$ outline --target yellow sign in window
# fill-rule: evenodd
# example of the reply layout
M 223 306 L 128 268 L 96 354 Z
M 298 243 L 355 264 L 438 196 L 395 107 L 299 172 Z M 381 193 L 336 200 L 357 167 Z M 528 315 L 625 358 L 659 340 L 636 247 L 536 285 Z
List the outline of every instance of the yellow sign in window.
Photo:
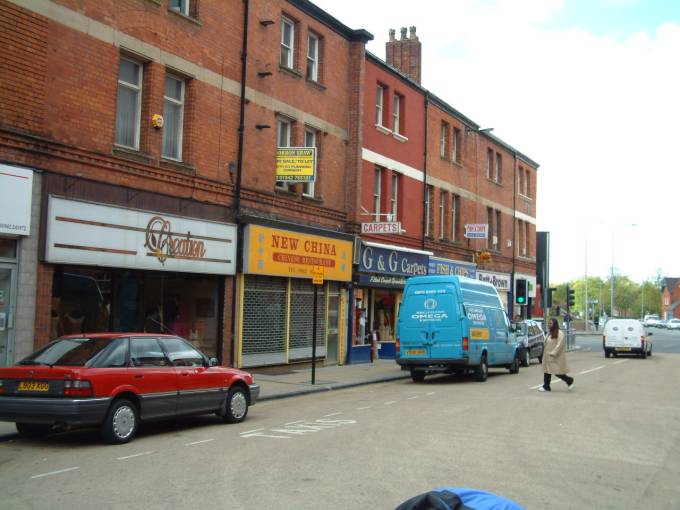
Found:
M 470 328 L 470 336 L 471 340 L 489 340 L 489 329 L 487 328 Z
M 308 147 L 302 148 L 299 147 L 295 148 L 277 148 L 276 171 L 276 180 L 290 182 L 315 182 L 316 152 L 316 147 Z

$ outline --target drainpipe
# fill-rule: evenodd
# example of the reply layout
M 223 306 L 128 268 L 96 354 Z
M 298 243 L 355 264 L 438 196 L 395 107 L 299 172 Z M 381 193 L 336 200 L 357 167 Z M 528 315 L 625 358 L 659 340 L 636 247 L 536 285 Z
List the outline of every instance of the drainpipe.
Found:
M 430 95 L 428 91 L 425 92 L 424 111 L 424 168 L 423 191 L 423 217 L 422 240 L 422 249 L 425 250 L 425 234 L 427 230 L 427 206 L 428 208 L 427 199 L 428 190 L 427 179 L 428 157 L 428 119 L 429 101 Z
M 515 280 L 516 236 L 516 222 L 517 224 L 516 214 L 517 178 L 516 172 L 517 162 L 517 157 L 516 152 L 513 152 L 513 205 L 512 250 L 512 261 L 511 284 L 510 293 L 511 303 L 508 305 L 511 312 L 511 319 L 514 319 Z M 521 315 L 525 315 L 526 308 L 524 308 Z M 528 299 L 527 301 L 527 307 L 528 305 Z
M 243 226 L 240 218 L 242 174 L 243 170 L 243 157 L 244 141 L 245 119 L 246 85 L 247 56 L 248 42 L 249 0 L 243 0 L 244 9 L 243 20 L 243 37 L 241 55 L 241 78 L 240 107 L 238 135 L 237 170 L 234 201 L 235 218 L 237 226 L 237 232 L 236 273 L 233 281 L 232 298 L 232 336 L 231 353 L 232 365 L 236 364 L 237 323 L 236 319 L 237 309 L 238 274 L 242 273 L 243 259 L 242 247 L 243 245 Z

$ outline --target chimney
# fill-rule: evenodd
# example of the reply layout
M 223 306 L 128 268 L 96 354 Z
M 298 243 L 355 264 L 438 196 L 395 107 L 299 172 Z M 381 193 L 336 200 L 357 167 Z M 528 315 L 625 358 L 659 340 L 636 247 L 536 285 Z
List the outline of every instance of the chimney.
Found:
M 386 45 L 386 63 L 399 70 L 417 83 L 421 84 L 421 44 L 416 34 L 416 26 L 411 26 L 408 30 L 408 37 L 406 27 L 402 27 L 400 31 L 400 40 L 395 39 L 396 30 L 392 29 L 389 30 L 389 39 Z

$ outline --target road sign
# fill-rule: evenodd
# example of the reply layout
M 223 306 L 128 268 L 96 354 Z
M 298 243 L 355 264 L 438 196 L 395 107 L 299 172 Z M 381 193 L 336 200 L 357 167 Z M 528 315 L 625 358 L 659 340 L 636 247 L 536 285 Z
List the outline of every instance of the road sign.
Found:
M 313 282 L 314 285 L 323 285 L 324 281 L 324 267 L 322 266 L 313 266 L 312 272 Z

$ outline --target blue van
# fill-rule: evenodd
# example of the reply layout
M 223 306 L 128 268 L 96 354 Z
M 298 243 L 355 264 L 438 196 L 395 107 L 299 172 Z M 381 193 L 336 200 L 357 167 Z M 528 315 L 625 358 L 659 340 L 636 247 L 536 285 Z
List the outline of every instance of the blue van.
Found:
M 473 371 L 478 381 L 486 381 L 489 367 L 505 367 L 512 373 L 518 373 L 520 365 L 518 346 L 496 289 L 491 284 L 460 276 L 423 276 L 409 278 L 404 289 L 403 301 L 400 308 L 397 329 L 397 363 L 404 369 L 410 370 L 413 381 L 422 382 L 427 373 L 455 373 Z

